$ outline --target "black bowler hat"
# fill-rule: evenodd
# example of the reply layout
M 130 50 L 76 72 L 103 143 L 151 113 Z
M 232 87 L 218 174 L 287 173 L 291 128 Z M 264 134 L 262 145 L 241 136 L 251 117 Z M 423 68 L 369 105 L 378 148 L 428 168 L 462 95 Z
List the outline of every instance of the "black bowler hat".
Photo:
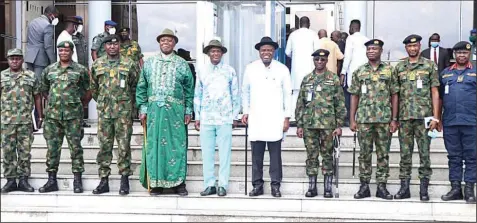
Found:
M 266 45 L 270 45 L 274 47 L 276 50 L 279 46 L 278 43 L 274 42 L 270 37 L 266 36 L 264 37 L 262 37 L 261 41 L 255 45 L 255 49 L 258 50 L 259 50 L 261 46 Z
M 365 46 L 376 45 L 381 47 L 385 44 L 384 43 L 382 40 L 378 39 L 374 39 L 370 40 L 364 44 Z
M 418 35 L 414 34 L 412 34 L 408 36 L 403 40 L 403 44 L 407 44 L 419 42 L 422 40 L 422 37 Z

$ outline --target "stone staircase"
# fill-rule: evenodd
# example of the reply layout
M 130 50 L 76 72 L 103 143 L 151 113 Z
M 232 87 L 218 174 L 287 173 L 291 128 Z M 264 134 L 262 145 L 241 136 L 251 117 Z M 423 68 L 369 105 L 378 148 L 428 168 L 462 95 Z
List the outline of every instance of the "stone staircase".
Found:
M 365 220 L 388 221 L 392 220 L 455 221 L 476 221 L 475 204 L 467 204 L 463 201 L 443 202 L 439 198 L 449 190 L 447 156 L 441 135 L 431 142 L 431 159 L 433 171 L 429 190 L 431 202 L 420 202 L 418 197 L 419 189 L 419 181 L 417 177 L 417 169 L 419 165 L 419 156 L 416 146 L 413 157 L 413 172 L 411 191 L 413 198 L 403 201 L 386 201 L 374 198 L 361 200 L 356 200 L 351 197 L 359 188 L 358 166 L 359 144 L 356 149 L 356 176 L 352 177 L 353 133 L 348 129 L 344 129 L 341 139 L 340 174 L 340 198 L 328 199 L 322 198 L 323 191 L 322 176 L 319 174 L 319 197 L 310 199 L 303 196 L 308 186 L 305 170 L 306 151 L 302 139 L 295 137 L 296 128 L 291 128 L 282 146 L 283 180 L 281 189 L 283 197 L 279 199 L 271 198 L 268 174 L 269 160 L 267 152 L 264 161 L 265 191 L 266 195 L 259 198 L 250 198 L 245 195 L 245 131 L 242 127 L 233 130 L 231 177 L 227 197 L 201 197 L 197 194 L 203 189 L 201 152 L 198 132 L 189 126 L 188 175 L 187 181 L 188 197 L 179 197 L 172 195 L 150 197 L 139 182 L 138 177 L 143 137 L 141 125 L 134 125 L 131 143 L 132 151 L 132 167 L 134 174 L 131 178 L 131 194 L 125 198 L 118 195 L 120 177 L 116 164 L 117 150 L 113 151 L 112 174 L 110 181 L 111 193 L 94 197 L 91 192 L 99 182 L 97 172 L 96 155 L 99 149 L 96 126 L 85 129 L 85 136 L 82 143 L 84 149 L 85 169 L 83 176 L 84 194 L 72 194 L 73 180 L 69 150 L 65 139 L 62 152 L 58 176 L 60 192 L 48 194 L 14 192 L 6 195 L 2 195 L 2 218 L 18 221 L 52 221 L 66 216 L 73 221 L 77 221 L 73 216 L 86 216 L 76 219 L 84 221 L 93 221 L 97 219 L 125 221 L 129 219 L 149 221 L 282 221 L 322 221 Z M 36 190 L 44 184 L 47 179 L 45 160 L 47 149 L 41 130 L 35 134 L 32 151 L 32 174 L 30 182 Z M 390 152 L 390 175 L 388 185 L 389 191 L 393 194 L 399 189 L 399 144 L 396 133 L 393 137 Z M 251 174 L 251 154 L 249 143 L 248 148 L 248 191 L 253 187 L 250 182 Z M 371 185 L 372 195 L 374 195 L 376 187 L 373 180 Z M 373 154 L 373 164 L 377 157 Z M 373 166 L 373 178 L 376 171 Z M 0 183 L 5 184 L 5 178 Z

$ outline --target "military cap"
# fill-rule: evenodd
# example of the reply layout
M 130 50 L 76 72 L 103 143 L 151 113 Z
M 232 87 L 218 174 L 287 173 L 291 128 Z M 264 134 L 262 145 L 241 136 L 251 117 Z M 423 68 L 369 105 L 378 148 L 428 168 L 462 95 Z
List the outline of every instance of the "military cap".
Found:
M 112 43 L 116 42 L 119 42 L 119 39 L 117 35 L 108 35 L 108 36 L 104 38 L 103 43 L 114 42 Z
M 117 26 L 117 23 L 111 20 L 106 20 L 104 24 L 106 25 L 104 26 L 108 25 L 113 26 Z
M 455 46 L 451 49 L 454 50 L 464 50 L 471 51 L 471 44 L 469 42 L 465 41 L 461 41 L 454 45 Z
M 69 22 L 77 24 L 79 24 L 79 23 L 78 19 L 74 16 L 69 16 L 63 21 L 65 22 Z M 82 22 L 81 23 L 82 25 Z
M 74 16 L 77 21 L 78 24 L 83 24 L 83 18 L 80 16 Z
M 22 50 L 17 48 L 12 49 L 8 50 L 7 55 L 7 57 L 14 56 L 23 56 Z
M 172 37 L 174 38 L 176 43 L 178 43 L 178 38 L 175 34 L 171 29 L 169 29 L 167 28 L 163 30 L 161 34 L 157 36 L 156 40 L 158 41 L 156 42 L 160 42 L 160 39 L 163 37 L 167 36 Z
M 324 49 L 319 49 L 315 51 L 311 56 L 316 57 L 328 57 L 329 53 L 329 51 Z
M 63 41 L 57 44 L 57 48 L 69 48 L 73 50 L 74 45 L 73 42 L 72 42 L 68 40 L 64 41 Z
M 403 44 L 407 44 L 420 42 L 422 39 L 422 37 L 418 35 L 414 34 L 412 34 L 408 36 L 403 40 Z
M 470 31 L 471 34 L 476 33 L 477 33 L 477 29 L 475 28 Z
M 381 47 L 385 44 L 384 43 L 382 40 L 376 39 L 372 39 L 370 40 L 363 45 L 367 46 L 372 45 L 376 45 Z
M 130 28 L 126 27 L 124 27 L 120 29 L 119 32 L 128 32 L 129 34 Z

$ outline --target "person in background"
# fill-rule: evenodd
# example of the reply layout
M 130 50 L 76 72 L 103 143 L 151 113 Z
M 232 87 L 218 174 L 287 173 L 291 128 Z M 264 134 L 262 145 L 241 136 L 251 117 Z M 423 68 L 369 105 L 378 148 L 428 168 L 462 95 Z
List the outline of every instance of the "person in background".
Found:
M 341 32 L 340 36 L 341 34 L 341 40 L 346 43 L 348 36 L 349 36 L 348 33 L 344 32 Z M 350 33 L 351 35 L 351 32 Z
M 327 61 L 326 68 L 330 71 L 336 75 L 339 66 L 338 65 L 338 61 L 344 59 L 344 55 L 341 52 L 338 45 L 333 41 L 329 38 L 327 36 L 327 31 L 323 29 L 319 30 L 318 35 L 320 40 L 320 44 L 321 48 L 326 50 L 330 53 L 327 57 Z
M 336 30 L 331 33 L 331 40 L 335 42 L 338 46 L 342 54 L 344 55 L 345 51 L 345 42 L 341 40 L 341 32 Z M 338 68 L 337 70 L 337 74 L 341 74 L 343 63 L 344 56 L 342 60 L 338 60 L 337 64 Z M 343 83 L 340 84 L 343 85 Z
M 79 24 L 78 20 L 75 17 L 71 16 L 65 20 L 65 30 L 63 30 L 60 34 L 57 39 L 57 43 L 60 43 L 64 41 L 68 41 L 73 42 L 73 50 L 72 61 L 77 62 L 78 62 L 78 60 L 76 50 L 76 46 L 73 41 L 73 34 L 76 34 Z M 57 60 L 59 60 L 59 54 L 57 54 Z
M 109 20 L 108 20 L 104 22 L 104 32 L 99 34 L 94 37 L 92 43 L 91 52 L 92 60 L 94 61 L 102 56 L 106 55 L 103 41 L 107 36 L 111 35 L 116 34 L 116 29 L 117 23 L 113 21 Z
M 477 44 L 476 46 L 477 38 L 477 29 L 475 28 L 470 31 L 469 41 L 471 42 L 471 47 L 472 47 L 471 51 L 470 60 L 474 68 L 475 66 L 476 68 L 477 52 Z
M 450 66 L 450 61 L 451 57 L 447 49 L 440 46 L 440 35 L 436 33 L 433 33 L 429 38 L 429 48 L 426 49 L 422 51 L 421 55 L 425 58 L 429 59 L 434 62 L 437 66 L 436 67 L 438 70 L 439 75 L 445 68 Z

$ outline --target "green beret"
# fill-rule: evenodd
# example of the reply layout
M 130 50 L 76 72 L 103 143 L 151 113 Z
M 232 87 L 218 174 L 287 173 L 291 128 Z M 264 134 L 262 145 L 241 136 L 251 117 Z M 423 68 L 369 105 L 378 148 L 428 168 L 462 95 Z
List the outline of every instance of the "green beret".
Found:
M 329 53 L 329 51 L 324 49 L 319 49 L 315 51 L 311 56 L 316 57 L 328 57 Z
M 116 42 L 119 42 L 119 40 L 118 36 L 114 34 L 115 35 L 110 35 L 104 38 L 103 43 L 114 42 L 112 43 Z
M 382 47 L 384 44 L 385 43 L 381 40 L 377 39 L 373 39 L 371 40 L 370 40 L 363 45 L 367 46 L 372 45 L 376 45 Z
M 63 41 L 57 44 L 57 48 L 69 48 L 73 50 L 74 44 L 73 42 L 66 40 L 67 41 Z
M 12 49 L 8 50 L 7 55 L 7 57 L 14 56 L 23 56 L 22 50 L 17 48 Z
M 471 51 L 471 44 L 469 42 L 465 41 L 461 41 L 454 45 L 455 46 L 451 49 L 454 50 L 464 50 Z
M 403 44 L 407 44 L 420 42 L 422 39 L 422 37 L 418 35 L 414 34 L 412 34 L 408 36 L 403 40 Z

